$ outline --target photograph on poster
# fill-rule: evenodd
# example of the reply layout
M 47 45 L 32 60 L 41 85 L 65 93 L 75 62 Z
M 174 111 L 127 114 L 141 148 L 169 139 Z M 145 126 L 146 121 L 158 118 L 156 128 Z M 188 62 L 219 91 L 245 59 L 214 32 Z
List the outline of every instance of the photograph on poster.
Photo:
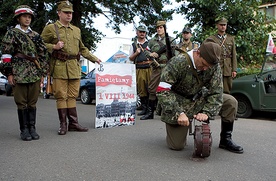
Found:
M 96 80 L 96 109 L 95 128 L 109 128 L 113 127 L 135 125 L 135 115 L 137 94 L 136 91 L 136 72 L 134 64 L 108 63 L 104 62 L 95 66 Z

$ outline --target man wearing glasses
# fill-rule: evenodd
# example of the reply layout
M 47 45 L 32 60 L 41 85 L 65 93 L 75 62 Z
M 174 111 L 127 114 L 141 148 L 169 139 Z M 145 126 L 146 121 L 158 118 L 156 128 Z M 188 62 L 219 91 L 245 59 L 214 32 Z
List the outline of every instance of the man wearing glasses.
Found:
M 143 52 L 147 49 L 148 43 L 146 36 L 148 31 L 146 26 L 140 24 L 137 28 L 136 33 L 136 37 L 130 48 L 129 54 L 129 58 L 131 62 L 132 60 L 136 66 L 136 77 L 137 89 L 137 93 L 141 100 L 141 104 L 142 110 L 138 115 L 144 115 L 147 113 L 148 97 L 149 96 L 148 87 L 150 79 L 151 72 L 150 61 Z

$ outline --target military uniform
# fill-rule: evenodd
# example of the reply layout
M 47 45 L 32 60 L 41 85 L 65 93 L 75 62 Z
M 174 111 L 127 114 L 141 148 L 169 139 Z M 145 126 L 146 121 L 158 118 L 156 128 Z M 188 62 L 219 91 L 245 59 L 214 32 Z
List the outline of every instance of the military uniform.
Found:
M 153 68 L 152 71 L 149 86 L 149 105 L 148 114 L 140 118 L 141 120 L 148 119 L 153 119 L 153 113 L 155 108 L 157 96 L 156 98 L 156 91 L 158 86 L 160 82 L 160 77 L 162 70 L 166 65 L 168 61 L 167 54 L 165 50 L 164 52 L 160 54 L 158 58 L 156 59 L 160 66 L 156 68 Z M 151 52 L 158 52 L 162 47 L 166 45 L 166 37 L 159 37 L 157 33 L 149 42 L 148 46 L 150 50 L 145 52 L 147 56 L 149 56 Z M 157 23 L 157 27 L 165 25 L 165 22 L 161 21 L 158 21 Z M 174 39 L 171 37 L 169 37 L 170 41 L 171 41 Z M 175 42 L 172 42 L 172 45 L 175 45 Z
M 142 110 L 138 115 L 142 115 L 146 114 L 147 108 L 147 102 L 149 94 L 148 89 L 148 84 L 149 86 L 151 72 L 152 70 L 150 66 L 150 61 L 146 56 L 144 52 L 147 48 L 148 46 L 148 42 L 146 39 L 146 33 L 148 33 L 147 27 L 143 25 L 139 25 L 136 32 L 137 36 L 131 46 L 129 53 L 130 57 L 129 57 L 131 61 L 133 61 L 136 67 L 136 77 L 137 89 L 137 93 L 140 98 L 141 102 L 141 106 Z M 139 54 L 138 55 L 137 49 L 140 48 L 141 50 Z M 145 35 L 140 35 L 141 31 L 145 33 Z
M 222 49 L 221 58 L 220 64 L 222 69 L 223 77 L 224 93 L 230 94 L 230 92 L 232 88 L 232 83 L 233 79 L 232 76 L 232 72 L 236 72 L 237 68 L 236 49 L 234 37 L 228 34 L 222 34 L 224 35 L 216 34 L 211 36 L 207 39 L 211 39 L 221 46 Z M 217 25 L 221 23 L 227 25 L 227 20 L 224 18 L 222 18 L 217 21 Z
M 21 28 L 19 23 L 16 27 L 9 30 L 7 32 L 2 40 L 2 53 L 12 55 L 11 62 L 3 62 L 4 72 L 7 77 L 12 76 L 15 82 L 13 89 L 14 99 L 18 109 L 18 115 L 21 133 L 21 139 L 28 141 L 34 139 L 39 139 L 39 136 L 36 132 L 35 126 L 36 122 L 36 105 L 40 91 L 40 85 L 42 78 L 47 75 L 48 68 L 47 50 L 45 45 L 42 39 L 38 33 L 34 31 L 33 32 L 29 26 L 26 31 Z M 33 20 L 33 12 L 29 7 L 25 5 L 21 5 L 15 10 L 15 14 L 14 18 L 20 18 L 21 15 L 26 14 L 31 15 Z
M 185 114 L 190 119 L 199 113 L 206 114 L 209 118 L 218 114 L 221 114 L 222 124 L 220 147 L 238 153 L 242 153 L 243 149 L 239 146 L 235 145 L 231 138 L 231 134 L 233 129 L 233 124 L 237 109 L 237 100 L 232 96 L 227 94 L 223 94 L 222 72 L 219 64 L 217 63 L 207 70 L 201 71 L 196 71 L 193 57 L 193 53 L 191 50 L 190 52 L 181 54 L 172 58 L 171 60 L 163 70 L 161 76 L 161 81 L 171 85 L 170 90 L 160 92 L 157 94 L 158 102 L 161 107 L 161 121 L 166 122 L 166 128 L 167 136 L 166 138 L 168 147 L 174 150 L 182 150 L 186 143 L 186 139 L 188 130 L 188 126 L 179 125 L 178 119 L 181 114 Z M 217 56 L 217 60 L 221 52 L 219 46 L 214 43 L 204 43 L 200 48 L 200 56 L 204 58 L 208 63 L 207 59 L 211 60 Z M 211 49 L 205 48 L 205 47 L 215 46 L 216 56 L 211 56 L 213 53 Z
M 88 49 L 84 45 L 81 38 L 81 33 L 79 28 L 69 23 L 68 26 L 64 26 L 58 19 L 54 24 L 50 24 L 45 27 L 41 35 L 45 43 L 48 50 L 52 55 L 50 62 L 50 71 L 53 78 L 53 92 L 54 96 L 57 100 L 57 106 L 60 122 L 60 127 L 59 134 L 62 135 L 66 134 L 67 128 L 67 123 L 66 119 L 68 116 L 69 122 L 68 130 L 87 131 L 87 128 L 83 129 L 78 123 L 76 107 L 76 99 L 79 93 L 80 80 L 81 76 L 81 66 L 79 60 L 79 54 L 91 61 L 95 62 L 99 59 L 90 53 Z M 58 12 L 73 12 L 72 4 L 68 1 L 60 1 L 58 7 Z M 60 41 L 64 42 L 64 45 L 60 50 L 56 51 L 52 47 Z

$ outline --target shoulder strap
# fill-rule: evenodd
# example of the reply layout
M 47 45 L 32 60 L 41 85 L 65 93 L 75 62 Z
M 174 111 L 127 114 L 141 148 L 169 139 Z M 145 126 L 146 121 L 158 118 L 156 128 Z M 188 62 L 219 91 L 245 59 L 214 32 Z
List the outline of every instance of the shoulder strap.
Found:
M 35 44 L 34 43 L 28 35 L 17 28 L 13 28 L 14 30 L 20 33 L 25 36 L 31 45 L 35 48 L 36 48 Z
M 60 37 L 58 31 L 58 27 L 56 23 L 54 23 L 54 25 L 56 33 L 58 40 L 59 41 L 60 41 Z
M 199 84 L 203 84 L 201 80 L 199 78 L 195 68 L 194 67 L 191 60 L 189 56 L 186 52 L 183 52 L 183 54 L 191 67 L 194 75 L 196 77 Z

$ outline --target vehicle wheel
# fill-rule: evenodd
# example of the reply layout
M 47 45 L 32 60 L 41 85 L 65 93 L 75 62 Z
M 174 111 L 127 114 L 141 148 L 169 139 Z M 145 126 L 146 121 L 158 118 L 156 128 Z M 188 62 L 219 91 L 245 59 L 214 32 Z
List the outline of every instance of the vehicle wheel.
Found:
M 237 117 L 246 118 L 250 117 L 251 116 L 253 112 L 251 104 L 249 100 L 244 96 L 238 95 L 240 96 L 235 96 L 236 100 L 237 98 L 238 104 Z
M 91 97 L 90 97 L 88 92 L 87 89 L 82 89 L 81 91 L 80 98 L 82 103 L 85 104 L 90 104 L 92 101 Z
M 5 90 L 6 88 L 6 96 L 11 96 L 12 94 L 12 89 L 11 85 L 6 85 Z

